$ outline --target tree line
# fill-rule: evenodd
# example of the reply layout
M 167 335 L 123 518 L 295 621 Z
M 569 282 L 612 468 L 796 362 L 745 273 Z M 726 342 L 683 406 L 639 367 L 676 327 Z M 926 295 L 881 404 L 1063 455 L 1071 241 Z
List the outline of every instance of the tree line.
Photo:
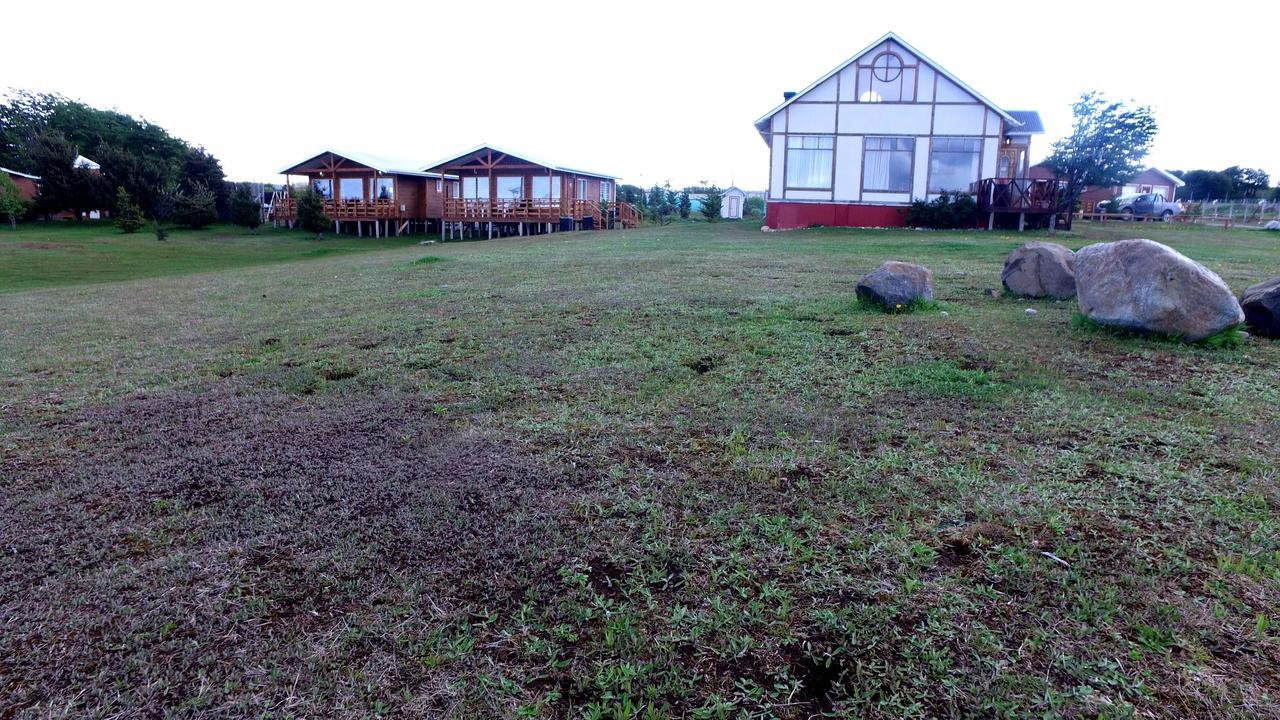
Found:
M 41 177 L 40 192 L 27 212 L 38 217 L 71 211 L 79 220 L 93 210 L 112 209 L 123 229 L 141 227 L 141 218 L 150 218 L 158 223 L 170 220 L 180 225 L 203 227 L 232 214 L 232 193 L 218 159 L 201 146 L 190 145 L 154 123 L 114 110 L 102 110 L 57 94 L 16 90 L 0 104 L 0 165 Z M 88 158 L 100 165 L 100 170 L 76 165 L 78 155 Z
M 1170 172 L 1186 184 L 1179 192 L 1178 197 L 1189 200 L 1280 200 L 1280 187 L 1271 187 L 1269 174 L 1261 169 L 1232 166 L 1218 171 L 1201 169 L 1185 171 L 1175 170 Z

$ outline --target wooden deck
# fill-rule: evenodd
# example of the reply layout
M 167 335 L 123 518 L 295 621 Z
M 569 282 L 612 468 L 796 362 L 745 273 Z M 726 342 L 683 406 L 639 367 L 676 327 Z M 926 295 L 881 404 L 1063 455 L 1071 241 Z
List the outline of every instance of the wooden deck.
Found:
M 989 213 L 1051 214 L 1058 211 L 1058 181 L 1051 179 L 1019 178 L 988 178 L 979 181 L 976 193 L 980 210 Z
M 399 219 L 407 217 L 399 211 L 399 206 L 390 200 L 369 201 L 339 200 L 339 201 L 324 201 L 324 214 L 330 221 L 365 221 Z M 271 216 L 273 220 L 290 221 L 297 219 L 297 199 L 292 197 L 274 199 L 271 205 Z
M 442 218 L 446 222 L 540 223 L 557 224 L 563 219 L 571 219 L 576 223 L 581 223 L 588 218 L 592 219 L 595 228 L 602 229 L 608 227 L 611 218 L 623 227 L 637 227 L 641 221 L 640 211 L 628 202 L 610 203 L 591 200 L 541 199 L 534 198 L 493 200 L 449 198 L 444 200 Z

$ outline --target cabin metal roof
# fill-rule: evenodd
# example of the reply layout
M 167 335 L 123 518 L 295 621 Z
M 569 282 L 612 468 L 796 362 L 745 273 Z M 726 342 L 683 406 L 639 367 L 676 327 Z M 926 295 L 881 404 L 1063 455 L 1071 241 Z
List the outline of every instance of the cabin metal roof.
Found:
M 482 144 L 444 159 L 434 164 L 422 166 L 422 170 L 440 168 L 463 157 L 485 150 L 516 158 L 560 172 L 618 181 L 618 177 L 602 173 L 584 170 L 557 165 L 540 160 L 522 152 L 513 151 L 490 144 Z
M 382 173 L 406 175 L 438 179 L 446 176 L 440 174 L 417 169 L 417 163 L 409 160 L 384 157 L 366 153 L 355 153 L 326 149 L 303 160 L 285 167 L 278 171 L 279 174 L 287 174 L 296 167 L 310 162 L 326 154 L 331 154 L 364 165 Z
M 1043 123 L 1038 112 L 1029 110 L 1011 110 L 1007 112 L 1016 120 L 1019 125 L 1011 131 L 1011 134 L 1040 134 L 1044 133 L 1044 128 Z
M 29 174 L 3 167 L 0 167 L 0 172 L 25 178 L 37 181 L 43 180 L 40 176 Z

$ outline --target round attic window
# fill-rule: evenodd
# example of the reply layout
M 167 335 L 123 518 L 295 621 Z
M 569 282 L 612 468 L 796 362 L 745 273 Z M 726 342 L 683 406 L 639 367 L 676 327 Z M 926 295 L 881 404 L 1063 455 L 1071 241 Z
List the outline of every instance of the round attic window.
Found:
M 897 80 L 902 75 L 902 60 L 892 53 L 882 53 L 875 58 L 872 64 L 873 72 L 873 76 L 877 81 L 884 82 L 889 82 Z

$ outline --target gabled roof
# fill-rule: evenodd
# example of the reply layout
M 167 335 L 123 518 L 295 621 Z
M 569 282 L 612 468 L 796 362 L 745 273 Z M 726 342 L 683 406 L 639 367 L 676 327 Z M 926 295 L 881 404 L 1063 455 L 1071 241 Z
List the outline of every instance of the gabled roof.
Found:
M 618 180 L 617 176 L 571 168 L 556 165 L 536 159 L 527 154 L 508 150 L 487 144 L 482 144 L 444 159 L 434 164 L 423 166 L 423 170 L 439 168 L 461 158 L 485 150 L 489 150 L 507 156 L 524 160 L 530 163 L 543 166 L 559 172 L 594 177 L 611 180 Z
M 1175 187 L 1181 187 L 1185 186 L 1185 182 L 1181 179 L 1159 168 L 1153 166 L 1146 169 L 1147 172 L 1154 172 L 1164 177 L 1174 183 Z
M 783 102 L 755 121 L 756 126 L 760 125 L 791 104 L 885 42 L 890 40 L 898 44 L 980 101 L 1017 127 L 1021 124 L 1017 119 L 955 76 L 936 62 L 905 41 L 894 32 L 890 31 L 808 86 Z
M 285 174 L 292 169 L 316 159 L 326 154 L 330 154 L 344 158 L 366 166 L 383 173 L 408 175 L 433 178 L 443 177 L 437 173 L 425 172 L 415 169 L 417 163 L 401 159 L 388 158 L 364 153 L 352 153 L 326 149 L 299 162 L 294 163 L 279 170 L 277 174 Z
M 100 164 L 82 155 L 77 155 L 73 162 L 73 168 L 93 170 L 101 170 Z
M 0 172 L 25 178 L 37 181 L 41 181 L 41 177 L 21 172 L 0 166 Z
M 1007 112 L 1020 124 L 1012 134 L 1042 134 L 1044 131 L 1043 123 L 1037 111 L 1017 110 L 1011 110 Z

